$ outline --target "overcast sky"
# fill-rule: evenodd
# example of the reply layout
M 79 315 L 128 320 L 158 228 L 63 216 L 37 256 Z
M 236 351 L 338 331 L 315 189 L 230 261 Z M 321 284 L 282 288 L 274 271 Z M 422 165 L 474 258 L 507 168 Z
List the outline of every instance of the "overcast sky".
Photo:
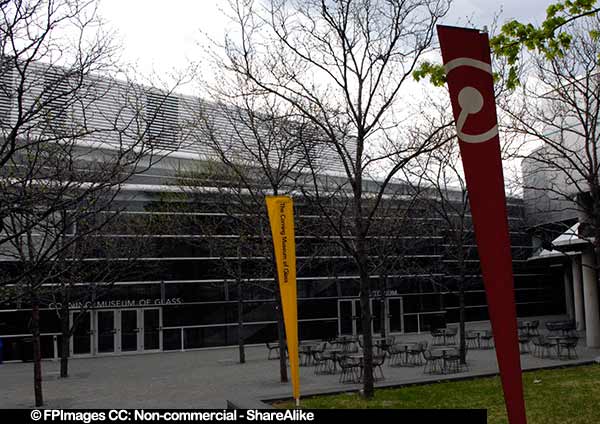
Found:
M 101 14 L 110 26 L 118 32 L 122 48 L 123 59 L 137 64 L 137 69 L 148 73 L 153 70 L 161 74 L 167 73 L 172 69 L 182 69 L 191 61 L 198 61 L 202 56 L 201 44 L 206 38 L 206 34 L 217 40 L 222 40 L 227 30 L 228 23 L 221 8 L 227 6 L 226 1 L 208 0 L 105 0 L 101 0 Z M 449 14 L 441 22 L 450 25 L 462 25 L 469 23 L 476 27 L 491 26 L 495 14 L 502 10 L 500 22 L 513 18 L 523 21 L 538 23 L 544 19 L 546 7 L 557 0 L 506 0 L 499 2 L 491 0 L 455 0 Z

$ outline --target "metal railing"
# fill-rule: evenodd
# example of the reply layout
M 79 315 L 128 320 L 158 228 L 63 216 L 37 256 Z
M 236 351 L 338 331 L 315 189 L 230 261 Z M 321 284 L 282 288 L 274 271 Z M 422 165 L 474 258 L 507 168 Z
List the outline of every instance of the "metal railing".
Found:
M 59 358 L 58 341 L 58 337 L 63 333 L 57 332 L 50 332 L 48 333 L 40 333 L 40 338 L 45 337 L 52 337 L 53 354 L 52 354 L 51 358 L 42 358 L 45 359 L 49 359 L 56 360 Z M 31 338 L 34 336 L 29 333 L 24 333 L 22 334 L 0 334 L 0 339 L 4 340 L 9 339 L 22 339 Z M 15 362 L 20 360 L 10 360 L 5 362 Z M 6 349 L 6 347 L 3 348 Z

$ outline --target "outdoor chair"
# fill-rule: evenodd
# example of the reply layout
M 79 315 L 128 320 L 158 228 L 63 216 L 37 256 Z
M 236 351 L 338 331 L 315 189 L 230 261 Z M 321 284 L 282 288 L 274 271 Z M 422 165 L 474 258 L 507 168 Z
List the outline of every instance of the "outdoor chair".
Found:
M 278 343 L 274 343 L 272 344 L 268 342 L 266 342 L 266 346 L 268 349 L 268 360 L 276 359 L 280 359 L 279 352 L 279 345 Z
M 408 362 L 413 365 L 418 366 L 423 364 L 422 357 L 423 359 L 423 352 L 427 349 L 428 345 L 428 341 L 421 341 L 412 347 L 408 349 L 408 355 L 409 357 Z
M 342 383 L 356 383 L 360 382 L 360 362 L 352 359 L 346 356 L 342 356 L 338 358 L 338 363 L 340 367 L 341 371 L 339 382 Z
M 479 334 L 476 332 L 472 331 L 468 331 L 465 335 L 465 340 L 467 348 L 475 349 L 479 348 Z
M 332 364 L 332 357 L 323 351 L 313 351 L 313 361 L 315 365 L 315 371 L 314 371 L 316 375 L 325 374 L 333 374 L 334 370 Z
M 538 336 L 539 334 L 539 329 L 540 321 L 538 320 L 533 320 L 530 322 L 529 329 L 529 334 L 532 336 Z
M 431 330 L 431 332 L 430 333 L 433 339 L 432 344 L 435 345 L 440 345 L 444 344 L 444 332 L 438 329 L 434 329 L 436 330 Z
M 460 356 L 457 349 L 445 352 L 442 356 L 443 364 L 443 373 L 455 373 L 460 372 L 461 368 L 460 363 Z
M 577 359 L 578 357 L 576 349 L 579 339 L 579 337 L 568 337 L 559 341 L 559 347 L 558 352 L 564 352 L 565 348 L 567 352 L 566 358 L 564 356 L 562 353 L 559 355 L 559 359 L 568 359 L 572 359 L 571 354 L 573 354 L 573 359 Z
M 550 355 L 549 353 L 553 346 L 553 344 L 549 342 L 545 336 L 536 336 L 531 340 L 534 346 L 533 355 L 539 358 L 543 358 Z
M 558 323 L 554 321 L 550 321 L 545 323 L 545 326 L 548 331 L 550 335 L 556 335 L 560 330 L 560 323 Z
M 445 336 L 445 344 L 448 345 L 452 345 L 456 344 L 456 337 L 458 333 L 458 328 L 454 327 L 450 327 L 446 329 Z
M 406 352 L 405 347 L 401 347 L 398 343 L 393 345 L 389 346 L 388 350 L 389 358 L 389 362 L 390 366 L 400 366 L 404 365 L 403 356 Z
M 519 349 L 521 354 L 530 353 L 530 337 L 525 333 L 518 336 Z
M 309 366 L 314 365 L 314 353 L 317 352 L 323 353 L 326 347 L 326 342 L 323 342 L 310 347 L 307 347 L 302 348 L 302 345 L 299 352 L 302 356 L 300 366 Z
M 492 349 L 494 348 L 494 344 L 492 332 L 488 330 L 487 330 L 483 332 L 481 332 L 479 338 L 480 338 L 481 348 L 484 349 Z
M 575 335 L 576 329 L 577 327 L 576 322 L 572 321 L 565 321 L 562 326 L 561 328 L 562 334 L 566 336 L 571 335 L 571 336 Z
M 385 378 L 384 376 L 382 367 L 385 361 L 387 355 L 388 354 L 384 352 L 382 355 L 374 355 L 373 358 L 372 362 L 373 368 L 373 377 L 374 381 L 384 380 Z M 379 370 L 379 375 L 377 375 L 377 370 Z
M 425 360 L 424 373 L 431 374 L 437 373 L 441 373 L 443 369 L 443 360 L 442 355 L 434 354 L 430 350 L 426 350 L 422 353 Z
M 338 343 L 338 348 L 341 349 L 344 354 L 351 354 L 359 352 L 359 347 L 356 340 L 345 340 L 340 343 Z
M 576 326 L 577 328 L 576 322 L 570 321 L 550 321 L 545 323 L 546 328 L 547 328 L 551 335 L 565 335 L 572 334 L 572 332 L 576 331 Z
M 393 336 L 387 336 L 385 340 L 385 348 L 384 350 L 388 351 L 390 347 L 396 343 L 396 338 Z

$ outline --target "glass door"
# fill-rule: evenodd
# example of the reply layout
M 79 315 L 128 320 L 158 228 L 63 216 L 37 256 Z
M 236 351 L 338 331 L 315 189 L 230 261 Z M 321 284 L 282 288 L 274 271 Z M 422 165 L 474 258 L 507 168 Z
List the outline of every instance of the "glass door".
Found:
M 160 329 L 161 325 L 161 309 L 143 309 L 143 350 L 160 350 L 162 346 L 161 339 L 161 333 Z
M 115 318 L 115 310 L 102 310 L 97 312 L 97 353 L 114 353 L 116 350 L 116 336 L 117 332 Z
M 388 317 L 389 333 L 404 333 L 403 305 L 403 301 L 402 297 L 396 297 L 394 298 L 388 298 Z
M 371 299 L 370 303 L 372 316 L 371 314 L 372 325 L 371 328 L 373 335 L 378 334 L 376 335 L 381 335 L 381 315 L 383 312 L 381 306 L 382 303 L 380 299 Z
M 360 299 L 340 299 L 338 302 L 338 331 L 339 335 L 345 335 L 356 336 L 362 333 Z
M 85 312 L 71 312 L 70 319 L 71 325 L 75 325 L 71 341 L 70 351 L 74 355 L 82 355 L 91 354 L 92 350 L 92 326 L 91 314 L 90 310 Z
M 354 310 L 354 300 L 338 300 L 338 335 L 355 335 Z
M 138 312 L 137 308 L 132 310 L 120 310 L 120 352 L 134 352 L 139 350 L 139 341 L 140 329 L 138 326 Z

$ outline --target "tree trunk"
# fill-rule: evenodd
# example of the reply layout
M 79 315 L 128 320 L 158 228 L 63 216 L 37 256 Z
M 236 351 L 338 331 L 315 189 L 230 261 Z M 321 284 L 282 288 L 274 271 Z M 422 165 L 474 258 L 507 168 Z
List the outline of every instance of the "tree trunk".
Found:
M 63 296 L 60 316 L 61 320 L 61 335 L 62 339 L 61 342 L 60 359 L 61 357 L 60 366 L 60 378 L 68 378 L 68 365 L 70 338 L 70 330 L 69 307 L 69 301 L 68 296 Z
M 35 406 L 39 407 L 43 406 L 42 377 L 41 352 L 39 319 L 39 300 L 34 290 L 33 289 L 31 294 L 32 312 L 31 328 L 32 336 L 33 359 L 34 369 L 34 384 Z
M 238 336 L 239 358 L 239 363 L 243 364 L 245 361 L 244 333 L 243 318 L 243 297 L 242 282 L 238 281 L 237 287 L 238 307 Z
M 465 282 L 461 281 L 459 287 L 459 344 L 460 360 L 462 364 L 466 364 L 466 345 L 465 322 L 465 296 L 464 283 Z
M 388 336 L 387 332 L 386 325 L 388 313 L 386 300 L 387 296 L 387 286 L 388 288 L 387 280 L 387 276 L 383 276 L 383 281 L 382 290 L 380 294 L 380 334 L 383 339 Z
M 357 249 L 357 255 L 360 262 L 359 266 L 360 284 L 360 299 L 362 319 L 363 349 L 363 397 L 368 399 L 373 397 L 374 393 L 373 368 L 373 359 L 371 321 L 372 314 L 370 308 L 370 279 L 367 271 L 365 247 L 365 241 L 362 235 L 356 239 Z

